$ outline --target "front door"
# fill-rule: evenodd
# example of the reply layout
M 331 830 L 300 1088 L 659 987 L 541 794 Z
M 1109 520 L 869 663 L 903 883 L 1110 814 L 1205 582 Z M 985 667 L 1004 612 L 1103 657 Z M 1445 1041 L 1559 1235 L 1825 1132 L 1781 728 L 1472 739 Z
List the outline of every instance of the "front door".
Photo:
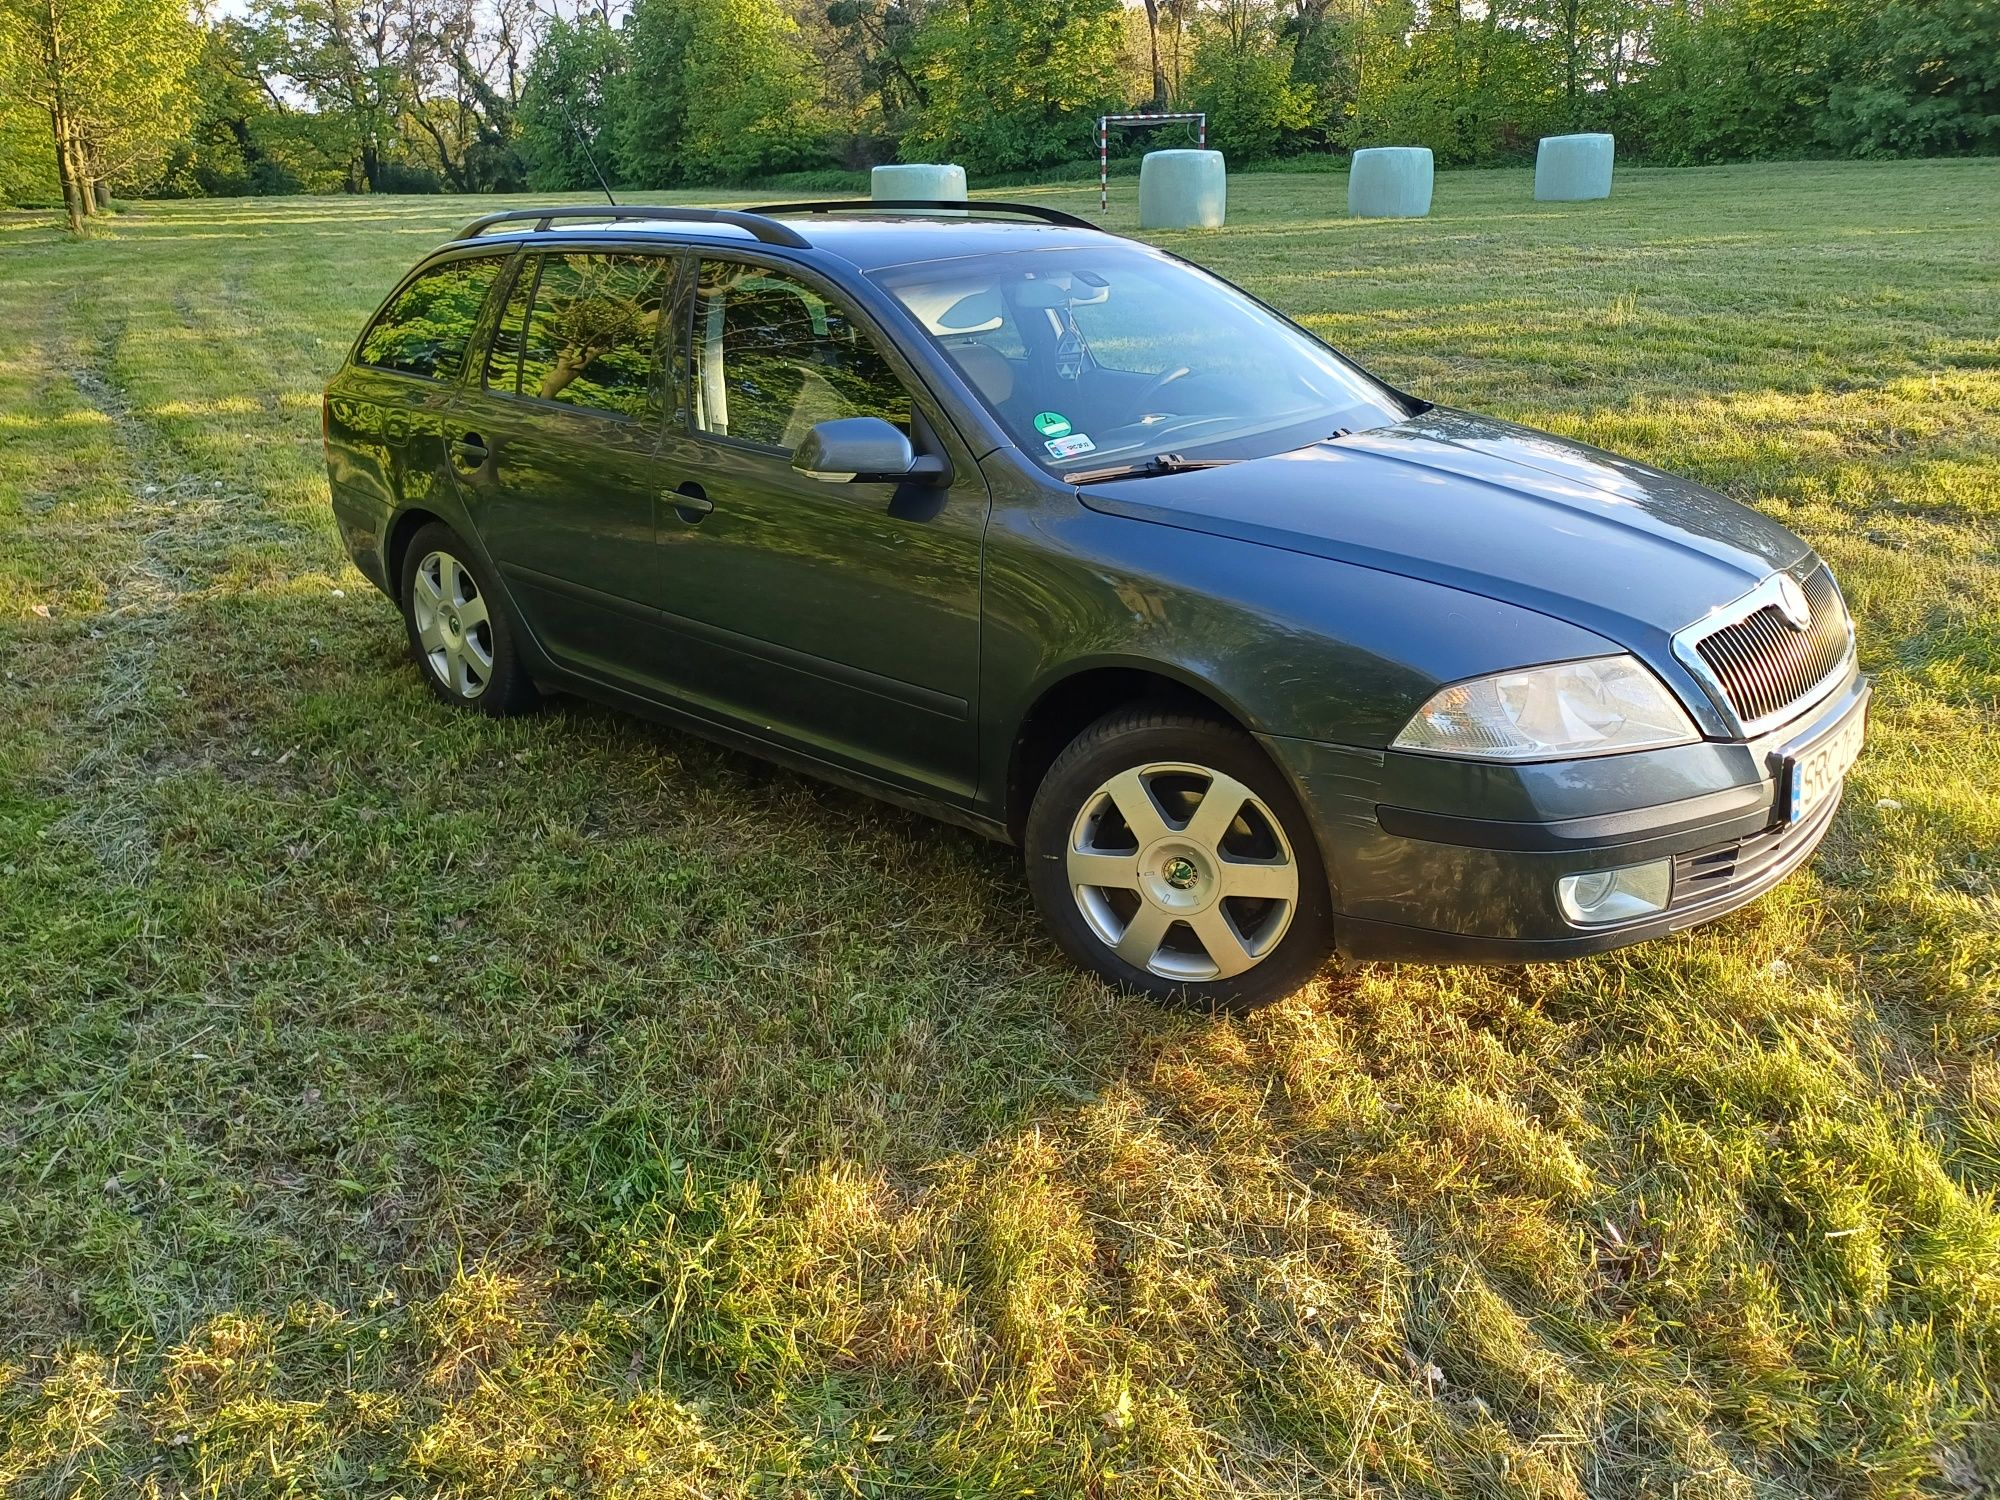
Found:
M 657 555 L 667 629 L 686 638 L 672 665 L 679 692 L 797 749 L 887 780 L 951 798 L 970 798 L 977 775 L 974 705 L 979 653 L 980 565 L 988 495 L 976 465 L 905 368 L 829 289 L 796 270 L 735 259 L 704 258 L 699 265 L 687 338 L 687 412 L 670 426 L 662 451 L 664 480 Z M 949 486 L 817 481 L 791 468 L 791 451 L 817 421 L 855 416 L 883 416 L 952 465 Z
M 680 261 L 670 254 L 578 250 L 524 255 L 488 351 L 483 377 L 461 399 L 450 439 L 454 469 L 476 525 L 530 631 L 557 663 L 598 680 L 645 689 L 657 687 L 659 576 L 652 565 L 663 395 L 661 343 Z

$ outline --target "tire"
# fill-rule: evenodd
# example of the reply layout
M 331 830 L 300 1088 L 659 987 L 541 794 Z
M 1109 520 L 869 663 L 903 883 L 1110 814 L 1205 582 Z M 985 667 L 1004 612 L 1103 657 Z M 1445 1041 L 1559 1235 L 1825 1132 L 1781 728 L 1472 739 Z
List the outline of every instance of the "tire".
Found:
M 1254 741 L 1232 726 L 1182 711 L 1143 707 L 1114 712 L 1085 730 L 1060 754 L 1036 791 L 1025 832 L 1024 856 L 1033 897 L 1057 942 L 1071 959 L 1129 993 L 1207 1011 L 1246 1012 L 1294 992 L 1317 974 L 1333 950 L 1332 902 L 1319 847 L 1289 786 Z
M 453 529 L 440 522 L 420 528 L 406 549 L 402 563 L 399 592 L 412 656 L 434 693 L 453 706 L 499 717 L 527 711 L 538 702 L 538 692 L 520 662 L 511 622 L 487 571 Z

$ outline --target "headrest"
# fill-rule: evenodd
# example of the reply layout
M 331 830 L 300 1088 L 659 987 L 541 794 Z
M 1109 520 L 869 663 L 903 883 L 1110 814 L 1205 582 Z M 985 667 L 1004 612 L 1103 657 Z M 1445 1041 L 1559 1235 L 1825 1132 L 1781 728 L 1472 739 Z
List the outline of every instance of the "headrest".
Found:
M 990 346 L 977 343 L 951 347 L 950 353 L 962 372 L 988 402 L 996 406 L 1005 404 L 1012 397 L 1014 386 L 1014 372 L 1012 363 Z

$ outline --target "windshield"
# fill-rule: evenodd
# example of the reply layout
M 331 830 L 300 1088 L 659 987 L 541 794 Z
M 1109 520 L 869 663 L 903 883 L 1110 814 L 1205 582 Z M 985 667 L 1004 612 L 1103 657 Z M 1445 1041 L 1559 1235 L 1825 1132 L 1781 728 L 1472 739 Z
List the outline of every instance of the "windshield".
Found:
M 1103 245 L 1008 253 L 891 268 L 874 275 L 940 347 L 1023 450 L 1056 475 L 1091 472 L 1168 455 L 1191 462 L 1263 457 L 1351 431 L 1399 422 L 1410 414 L 1401 400 L 1362 371 L 1216 278 L 1141 245 L 1107 238 Z

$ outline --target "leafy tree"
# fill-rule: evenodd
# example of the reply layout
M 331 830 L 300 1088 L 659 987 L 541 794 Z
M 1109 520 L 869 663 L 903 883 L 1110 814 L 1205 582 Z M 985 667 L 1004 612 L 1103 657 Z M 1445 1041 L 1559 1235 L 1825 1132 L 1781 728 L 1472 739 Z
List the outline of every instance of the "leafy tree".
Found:
M 191 118 L 193 98 L 189 80 L 201 38 L 176 0 L 0 0 L 0 65 L 7 69 L 0 93 L 40 112 L 47 123 L 55 173 L 73 233 L 106 202 L 111 185 L 140 191 L 152 185 Z
M 1428 144 L 1441 164 L 1495 160 L 1527 151 L 1546 125 L 1552 94 L 1547 50 L 1539 41 L 1539 28 L 1520 0 L 1492 0 L 1474 9 L 1461 0 L 1431 0 L 1420 9 L 1404 0 L 1385 0 L 1370 16 L 1361 37 L 1356 92 L 1347 145 Z
M 1893 0 L 1859 19 L 1846 61 L 1828 90 L 1827 140 L 1843 154 L 1896 155 L 1955 154 L 2000 149 L 2000 14 L 1991 0 Z
M 527 0 L 503 0 L 482 6 L 466 0 L 257 0 L 253 12 L 270 76 L 311 101 L 317 114 L 339 123 L 352 148 L 347 185 L 354 190 L 506 189 L 521 186 L 523 174 L 512 122 L 526 40 Z
M 858 126 L 873 127 L 893 138 L 901 135 L 917 112 L 929 106 L 929 94 L 917 72 L 917 7 L 902 0 L 834 0 L 824 11 L 833 45 L 823 63 L 830 75 L 852 74 L 846 88 L 853 94 Z
M 271 120 L 286 109 L 259 70 L 255 34 L 233 19 L 209 28 L 190 79 L 196 103 L 187 136 L 176 148 L 159 190 L 172 196 L 230 196 L 254 193 L 290 193 L 304 190 L 304 179 L 282 168 L 259 140 Z
M 271 76 L 310 99 L 320 114 L 341 123 L 353 149 L 345 186 L 354 191 L 376 191 L 386 187 L 385 166 L 394 144 L 394 123 L 400 111 L 402 67 L 410 32 L 407 13 L 393 4 L 371 10 L 349 0 L 258 0 L 253 12 Z
M 1144 0 L 1148 48 L 1149 71 L 1152 90 L 1151 107 L 1154 112 L 1166 112 L 1169 105 L 1169 92 L 1166 72 L 1161 53 L 1161 0 Z
M 1442 157 L 1446 155 L 1443 145 L 1455 141 L 1453 71 L 1447 68 L 1434 37 L 1420 36 L 1417 11 L 1411 0 L 1384 0 L 1370 11 L 1356 36 L 1356 90 L 1343 143 L 1352 148 L 1397 144 L 1427 144 Z
M 1546 130 L 1612 128 L 1624 158 L 1686 163 L 1808 155 L 1884 156 L 2000 150 L 2000 0 L 810 0 L 635 0 L 621 24 L 614 0 L 249 0 L 248 16 L 192 28 L 175 0 L 0 0 L 0 197 L 62 198 L 79 225 L 111 188 L 202 193 L 595 187 L 588 150 L 615 180 L 658 185 L 736 181 L 811 166 L 859 166 L 895 155 L 956 160 L 977 174 L 1087 162 L 1097 112 L 1169 104 L 1206 110 L 1215 142 L 1239 162 L 1276 153 L 1394 143 L 1428 144 L 1443 164 L 1522 159 Z
M 1353 107 L 1358 81 L 1361 22 L 1353 5 L 1336 12 L 1334 0 L 1293 0 L 1290 13 L 1280 27 L 1280 35 L 1290 45 L 1292 83 L 1307 92 L 1304 107 L 1308 123 L 1292 133 L 1296 144 L 1322 147 L 1334 141 Z
M 1258 160 L 1274 155 L 1286 134 L 1304 129 L 1310 122 L 1311 91 L 1293 80 L 1291 48 L 1279 37 L 1280 18 L 1254 0 L 1228 0 L 1202 20 L 1194 52 L 1188 103 L 1208 115 L 1210 139 L 1240 160 Z
M 974 172 L 1039 168 L 1088 156 L 1095 115 L 1122 102 L 1121 65 L 1123 42 L 1119 0 L 947 0 L 926 17 L 918 42 L 919 70 L 929 101 L 906 140 L 905 153 L 958 161 Z
M 1675 164 L 1822 154 L 1826 149 L 1823 136 L 1832 85 L 1849 52 L 1854 18 L 1863 0 L 1716 0 L 1702 9 L 1672 9 L 1657 19 L 1650 42 L 1655 61 L 1633 99 L 1632 120 L 1654 156 Z
M 798 22 L 766 0 L 696 0 L 692 39 L 683 74 L 683 87 L 690 102 L 683 145 L 682 176 L 690 182 L 721 182 L 796 169 L 814 161 L 827 125 L 807 71 L 805 50 Z
M 608 103 L 626 58 L 618 35 L 598 14 L 586 13 L 573 22 L 555 19 L 543 31 L 526 73 L 519 111 L 522 148 L 527 160 L 530 185 L 544 190 L 586 190 L 598 187 L 598 170 L 611 171 L 613 164 L 605 123 Z
M 504 0 L 480 8 L 471 0 L 430 0 L 430 9 L 404 59 L 404 113 L 397 125 L 411 152 L 456 191 L 513 191 L 525 185 L 525 166 L 517 145 L 515 111 L 518 103 L 529 0 Z
M 48 120 L 10 95 L 0 93 L 0 203 L 44 203 L 60 200 L 60 189 L 55 172 Z M 5 76 L 5 64 L 0 62 L 0 76 Z
M 626 64 L 622 72 L 613 72 L 605 86 L 611 119 L 609 130 L 619 180 L 647 186 L 664 186 L 681 180 L 688 107 L 685 80 L 694 33 L 696 0 L 636 0 L 625 30 Z

